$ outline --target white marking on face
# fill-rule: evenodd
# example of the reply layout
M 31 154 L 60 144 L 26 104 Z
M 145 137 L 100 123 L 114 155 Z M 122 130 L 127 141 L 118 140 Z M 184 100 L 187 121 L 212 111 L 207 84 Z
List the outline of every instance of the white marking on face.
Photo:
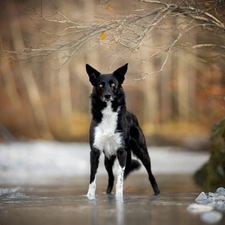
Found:
M 124 173 L 125 167 L 122 168 L 119 164 L 117 174 L 116 194 L 116 197 L 122 197 L 123 195 L 123 185 Z
M 96 177 L 93 182 L 89 184 L 89 186 L 87 196 L 89 199 L 94 199 L 95 198 L 96 184 Z
M 105 155 L 109 158 L 113 155 L 115 155 L 117 150 L 122 146 L 122 142 L 121 133 L 117 132 L 116 131 L 118 118 L 118 114 L 120 109 L 120 106 L 116 112 L 115 113 L 112 109 L 112 105 L 111 101 L 107 102 L 107 106 L 102 112 L 102 121 L 95 127 L 95 131 L 94 142 L 93 146 L 101 151 L 101 152 L 104 151 Z

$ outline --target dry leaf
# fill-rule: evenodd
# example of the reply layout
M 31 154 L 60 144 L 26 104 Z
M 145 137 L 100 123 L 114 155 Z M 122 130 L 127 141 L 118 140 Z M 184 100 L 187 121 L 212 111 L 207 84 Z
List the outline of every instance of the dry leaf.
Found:
M 210 6 L 210 3 L 208 2 L 204 2 L 205 7 L 206 6 Z
M 107 35 L 105 31 L 100 34 L 100 38 L 101 40 L 105 39 Z
M 218 16 L 217 7 L 214 7 L 215 14 Z
M 113 46 L 111 42 L 109 46 L 112 51 Z
M 109 6 L 105 9 L 111 11 L 114 9 L 110 6 Z

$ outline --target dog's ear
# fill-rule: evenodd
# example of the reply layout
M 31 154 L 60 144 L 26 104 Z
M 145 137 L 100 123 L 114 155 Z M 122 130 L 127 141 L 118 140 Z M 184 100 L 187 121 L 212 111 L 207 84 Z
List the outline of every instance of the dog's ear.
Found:
M 122 84 L 125 78 L 126 77 L 124 77 L 127 71 L 128 67 L 128 63 L 123 66 L 114 71 L 113 73 L 116 77 L 118 80 L 120 84 Z
M 87 63 L 86 66 L 86 71 L 89 76 L 89 80 L 94 87 L 96 84 L 96 80 L 97 78 L 100 74 L 100 72 L 99 72 L 95 69 L 89 65 Z

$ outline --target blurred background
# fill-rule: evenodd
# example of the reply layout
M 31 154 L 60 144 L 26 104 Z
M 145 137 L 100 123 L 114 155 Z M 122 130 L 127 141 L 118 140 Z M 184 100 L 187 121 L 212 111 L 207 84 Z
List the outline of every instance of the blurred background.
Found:
M 0 66 L 0 142 L 38 140 L 69 142 L 88 142 L 88 132 L 90 120 L 90 101 L 89 97 L 92 89 L 85 70 L 85 64 L 88 63 L 102 73 L 109 73 L 128 62 L 129 67 L 124 84 L 128 108 L 136 114 L 145 134 L 149 146 L 180 146 L 189 150 L 208 151 L 210 146 L 211 126 L 224 117 L 225 105 L 225 94 L 224 33 L 217 29 L 210 27 L 206 30 L 202 27 L 185 32 L 186 27 L 190 26 L 192 20 L 177 16 L 178 12 L 164 21 L 155 23 L 157 26 L 149 30 L 149 34 L 142 42 L 138 42 L 138 51 L 128 51 L 128 45 L 124 47 L 122 43 L 115 43 L 119 33 L 113 34 L 120 28 L 109 31 L 107 25 L 110 21 L 125 20 L 130 18 L 134 15 L 145 15 L 152 10 L 156 10 L 163 5 L 156 5 L 134 0 L 111 1 L 91 0 L 87 1 L 75 0 L 62 1 L 58 0 L 21 0 L 19 1 L 1 1 L 0 6 L 1 51 Z M 214 1 L 191 1 L 196 8 L 202 9 L 224 22 L 224 7 L 223 2 L 217 1 L 217 6 L 211 7 Z M 137 20 L 133 22 L 128 34 L 139 38 L 139 28 L 146 25 L 150 18 L 153 22 L 155 17 L 146 17 L 144 21 Z M 100 24 L 104 29 L 99 31 L 92 39 L 79 46 L 90 30 L 96 31 Z M 64 47 L 64 43 L 73 43 L 74 39 L 79 44 L 76 51 Z M 183 32 L 182 38 L 178 36 Z M 126 34 L 121 32 L 121 37 Z M 204 21 L 204 15 L 200 18 Z
M 221 37 L 212 34 L 207 36 L 199 30 L 188 33 L 179 43 L 179 48 L 171 54 L 162 72 L 157 75 L 151 75 L 140 81 L 135 81 L 152 69 L 157 70 L 162 59 L 157 57 L 147 63 L 142 62 L 151 49 L 168 42 L 175 33 L 167 27 L 156 31 L 153 39 L 148 39 L 138 52 L 123 55 L 112 65 L 112 55 L 116 53 L 112 46 L 107 51 L 100 48 L 94 49 L 75 57 L 71 57 L 63 66 L 57 69 L 62 60 L 60 51 L 56 55 L 40 58 L 30 58 L 26 60 L 18 61 L 19 57 L 9 53 L 18 49 L 21 55 L 27 52 L 22 49 L 39 48 L 55 38 L 53 34 L 61 29 L 60 24 L 39 19 L 31 9 L 34 9 L 48 16 L 48 13 L 60 12 L 73 21 L 85 22 L 103 20 L 127 15 L 131 12 L 135 13 L 150 7 L 138 1 L 69 1 L 59 1 L 55 0 L 47 1 L 29 1 L 6 1 L 1 3 L 0 23 L 1 31 L 1 48 L 10 51 L 2 54 L 0 72 L 0 138 L 2 142 L 8 139 L 41 139 L 65 141 L 76 141 L 83 142 L 88 140 L 88 131 L 90 119 L 90 103 L 89 96 L 91 92 L 91 87 L 85 69 L 85 64 L 88 63 L 98 70 L 103 73 L 111 72 L 128 61 L 129 68 L 124 86 L 126 92 L 128 108 L 136 114 L 145 133 L 149 144 L 158 145 L 182 145 L 194 143 L 196 148 L 202 148 L 202 144 L 206 144 L 209 139 L 209 127 L 219 120 L 224 116 L 225 104 L 224 98 L 225 94 L 224 55 L 217 48 L 203 48 L 199 50 L 183 47 L 182 44 L 215 43 L 222 46 L 224 41 Z M 175 21 L 171 21 L 171 27 L 175 25 Z M 51 37 L 47 32 L 52 32 Z

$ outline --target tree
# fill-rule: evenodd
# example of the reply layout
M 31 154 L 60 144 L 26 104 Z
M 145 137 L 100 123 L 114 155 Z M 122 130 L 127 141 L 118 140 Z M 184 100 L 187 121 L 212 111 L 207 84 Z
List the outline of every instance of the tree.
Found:
M 225 118 L 224 118 L 211 127 L 212 134 L 211 136 L 212 140 L 212 144 L 210 149 L 211 155 L 208 161 L 195 173 L 194 177 L 197 183 L 201 185 L 205 188 L 211 191 L 212 190 L 216 189 L 221 186 L 225 186 Z
M 151 61 L 155 58 L 161 57 L 161 64 L 154 70 L 143 75 L 139 79 L 144 79 L 146 76 L 162 72 L 171 54 L 181 48 L 190 51 L 205 48 L 215 49 L 223 59 L 225 57 L 221 52 L 225 47 L 223 43 L 225 39 L 224 13 L 225 9 L 224 1 L 220 0 L 214 1 L 188 1 L 182 0 L 172 1 L 162 1 L 140 0 L 140 9 L 126 15 L 120 16 L 113 13 L 107 18 L 101 18 L 97 21 L 86 21 L 83 23 L 71 20 L 65 15 L 59 12 L 49 13 L 44 13 L 35 9 L 22 7 L 20 8 L 33 22 L 37 29 L 43 36 L 49 40 L 42 43 L 35 43 L 35 47 L 31 40 L 24 48 L 13 50 L 2 49 L 1 53 L 16 60 L 23 60 L 35 57 L 45 58 L 60 53 L 64 64 L 73 56 L 78 56 L 95 48 L 100 47 L 105 50 L 107 49 L 115 49 L 111 53 L 115 60 L 112 64 L 122 56 L 129 52 L 134 53 L 138 52 L 142 47 L 146 47 L 149 40 L 153 39 L 157 32 L 163 35 L 166 33 L 172 33 L 171 38 L 161 43 L 154 41 L 155 45 L 148 51 L 149 55 L 140 60 L 144 63 Z M 211 43 L 202 43 L 194 44 L 191 40 L 186 43 L 182 43 L 182 38 L 189 34 L 199 35 L 198 33 L 210 35 L 213 37 Z M 46 23 L 50 25 L 57 24 L 52 31 L 42 29 L 41 23 Z M 106 9 L 109 11 L 114 11 L 109 5 Z M 171 28 L 171 24 L 176 25 Z
M 100 5 L 93 1 L 78 1 L 74 4 L 83 4 L 83 10 L 77 10 L 76 15 L 67 10 L 52 13 L 44 7 L 44 1 L 38 2 L 35 8 L 17 5 L 17 12 L 27 16 L 28 20 L 20 26 L 24 26 L 21 32 L 20 38 L 9 40 L 14 42 L 20 40 L 20 47 L 15 48 L 2 44 L 0 55 L 3 61 L 7 59 L 28 65 L 30 61 L 41 62 L 44 69 L 50 65 L 55 70 L 42 78 L 49 84 L 47 92 L 53 92 L 57 86 L 60 91 L 59 96 L 61 113 L 65 119 L 62 125 L 66 130 L 76 106 L 72 102 L 71 73 L 75 74 L 79 81 L 86 86 L 86 81 L 82 72 L 80 62 L 91 61 L 97 69 L 97 63 L 104 60 L 94 50 L 98 49 L 111 63 L 108 70 L 113 70 L 115 64 L 128 58 L 136 57 L 130 70 L 134 80 L 143 80 L 151 75 L 152 80 L 145 80 L 145 92 L 140 89 L 143 94 L 145 101 L 143 113 L 149 122 L 162 123 L 177 117 L 182 121 L 189 119 L 191 110 L 195 111 L 197 90 L 195 69 L 196 57 L 202 64 L 219 67 L 220 75 L 224 72 L 224 49 L 225 45 L 224 18 L 224 1 L 193 1 L 178 0 L 170 1 L 155 1 L 145 0 L 133 1 L 123 0 L 128 5 L 124 5 L 122 10 L 113 2 L 108 1 L 104 4 Z M 37 83 L 37 76 L 33 70 L 32 80 L 33 88 L 27 83 L 26 88 L 28 93 L 35 93 L 41 97 L 36 101 L 34 97 L 31 102 L 36 119 L 42 122 L 44 129 L 51 133 L 48 127 L 49 118 L 43 105 L 48 105 L 43 92 Z M 191 76 L 186 77 L 179 74 L 180 68 L 194 71 Z M 72 57 L 76 59 L 76 68 L 66 65 Z M 53 1 L 60 10 L 65 6 L 61 1 Z M 172 84 L 167 88 L 171 78 L 176 78 L 176 84 Z M 156 81 L 152 75 L 161 75 L 160 82 Z M 193 56 L 186 59 L 181 51 Z M 147 89 L 151 87 L 155 93 L 150 93 Z M 97 14 L 97 18 L 93 16 L 93 10 Z M 29 76 L 21 71 L 24 77 Z M 11 97 L 17 94 L 11 92 Z M 35 108 L 42 111 L 39 114 Z M 171 86 L 176 86 L 173 91 Z M 188 82 L 188 88 L 184 87 Z M 29 28 L 33 32 L 28 32 Z

